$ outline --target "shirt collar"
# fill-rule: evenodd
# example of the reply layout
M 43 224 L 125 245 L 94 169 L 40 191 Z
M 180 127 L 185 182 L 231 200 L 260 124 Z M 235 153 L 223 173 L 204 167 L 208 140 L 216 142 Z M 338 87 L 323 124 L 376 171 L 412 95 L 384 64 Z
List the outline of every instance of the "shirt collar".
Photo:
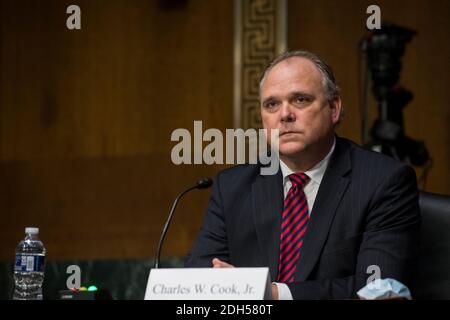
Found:
M 332 147 L 328 153 L 323 159 L 310 169 L 308 171 L 304 172 L 311 180 L 320 185 L 322 179 L 327 167 L 332 154 L 335 148 L 336 139 L 334 139 Z M 283 177 L 283 183 L 289 180 L 289 175 L 294 173 L 280 158 L 280 165 Z

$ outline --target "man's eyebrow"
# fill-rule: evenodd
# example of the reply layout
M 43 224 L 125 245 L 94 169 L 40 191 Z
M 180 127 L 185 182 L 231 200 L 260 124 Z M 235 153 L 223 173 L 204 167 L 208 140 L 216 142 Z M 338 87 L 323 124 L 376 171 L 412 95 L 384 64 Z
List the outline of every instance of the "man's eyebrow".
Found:
M 262 104 L 264 104 L 270 101 L 272 101 L 276 100 L 275 96 L 270 96 L 266 98 L 265 97 L 262 101 Z
M 307 92 L 301 91 L 294 91 L 289 94 L 290 97 L 297 96 L 303 96 L 312 98 L 316 97 L 312 94 Z
M 304 91 L 294 91 L 289 93 L 288 97 L 291 98 L 295 97 L 300 96 L 312 99 L 315 99 L 315 95 Z M 272 95 L 267 97 L 262 100 L 262 105 L 263 105 L 269 102 L 276 101 L 277 101 L 278 97 Z

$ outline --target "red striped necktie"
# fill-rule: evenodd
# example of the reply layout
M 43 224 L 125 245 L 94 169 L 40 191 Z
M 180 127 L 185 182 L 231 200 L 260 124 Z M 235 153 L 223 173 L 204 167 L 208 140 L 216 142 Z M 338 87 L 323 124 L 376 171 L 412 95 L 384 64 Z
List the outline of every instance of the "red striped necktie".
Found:
M 307 200 L 303 188 L 309 180 L 309 177 L 303 173 L 294 173 L 289 175 L 292 185 L 284 201 L 284 208 L 281 220 L 281 228 L 279 266 L 279 272 L 277 282 L 286 283 L 294 282 L 294 277 L 297 262 L 299 258 L 304 236 L 306 231 L 309 218 Z

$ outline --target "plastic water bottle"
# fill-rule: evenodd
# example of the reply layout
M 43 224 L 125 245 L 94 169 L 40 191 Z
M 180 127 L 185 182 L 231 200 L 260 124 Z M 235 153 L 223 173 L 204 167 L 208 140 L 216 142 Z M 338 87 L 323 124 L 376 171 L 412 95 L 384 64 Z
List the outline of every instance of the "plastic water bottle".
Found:
M 14 273 L 14 278 L 15 286 L 13 298 L 15 300 L 42 300 L 42 286 L 44 278 L 45 258 L 46 249 L 38 237 L 39 233 L 39 228 L 26 227 L 25 232 L 26 236 L 18 245 L 16 249 L 16 255 Z

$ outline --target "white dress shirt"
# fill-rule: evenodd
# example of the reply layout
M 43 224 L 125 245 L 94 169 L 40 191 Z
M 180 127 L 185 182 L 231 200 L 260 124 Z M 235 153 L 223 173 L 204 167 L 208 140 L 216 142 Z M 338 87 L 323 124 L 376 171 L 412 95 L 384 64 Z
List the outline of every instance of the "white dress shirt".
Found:
M 310 179 L 303 189 L 307 200 L 309 216 L 313 213 L 314 204 L 317 194 L 318 190 L 327 167 L 331 156 L 335 148 L 335 139 L 330 150 L 326 156 L 318 163 L 310 169 L 308 171 L 304 172 Z M 284 198 L 286 198 L 288 192 L 292 186 L 289 175 L 295 173 L 280 159 L 280 166 L 282 173 L 283 178 Z M 278 288 L 279 300 L 293 300 L 293 298 L 289 288 L 286 283 L 275 283 Z

